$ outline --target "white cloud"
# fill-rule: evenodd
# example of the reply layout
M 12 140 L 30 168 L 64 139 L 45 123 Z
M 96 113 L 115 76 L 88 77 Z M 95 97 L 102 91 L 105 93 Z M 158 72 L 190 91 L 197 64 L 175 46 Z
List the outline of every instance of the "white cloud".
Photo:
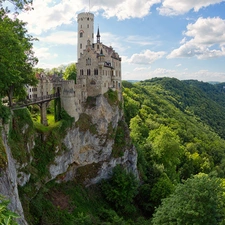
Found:
M 129 61 L 130 63 L 139 64 L 150 64 L 155 61 L 163 57 L 166 53 L 164 51 L 154 52 L 150 50 L 145 50 L 145 51 L 139 54 L 133 54 L 130 59 Z
M 180 1 L 174 0 L 163 0 L 162 5 L 162 6 L 158 8 L 159 13 L 162 15 L 168 16 L 169 15 L 178 15 L 183 14 L 191 10 L 192 9 L 194 9 L 195 12 L 199 11 L 201 8 L 206 7 L 210 5 L 217 4 L 225 1 L 223 0 L 178 0 Z
M 72 45 L 76 45 L 77 43 L 77 32 L 64 31 L 60 31 L 58 32 L 54 32 L 47 36 L 45 37 L 43 37 L 37 38 L 42 42 L 55 44 L 68 45 L 66 44 Z
M 161 2 L 161 0 L 120 0 L 114 1 L 104 1 L 107 2 L 102 8 L 102 3 L 95 7 L 95 9 L 100 10 L 98 9 L 103 9 L 104 11 L 103 15 L 108 18 L 116 16 L 119 20 L 122 20 L 132 18 L 141 18 L 147 15 L 148 14 L 150 9 L 153 5 Z M 112 4 L 108 2 L 112 2 L 114 4 Z M 99 2 L 101 1 L 96 1 Z
M 54 58 L 55 58 L 59 55 L 55 54 L 52 54 L 50 53 L 48 48 L 36 48 L 34 47 L 35 56 L 40 60 L 50 59 L 49 58 L 49 57 Z
M 199 18 L 195 23 L 187 25 L 187 31 L 183 33 L 186 37 L 179 43 L 183 44 L 178 48 L 174 50 L 169 54 L 167 58 L 188 57 L 192 57 L 196 56 L 199 59 L 213 58 L 218 57 L 225 56 L 225 20 L 218 18 Z
M 152 68 L 150 67 L 137 67 L 133 70 L 135 71 L 139 71 L 150 70 Z
M 34 10 L 27 12 L 22 12 L 19 16 L 19 18 L 28 23 L 28 30 L 32 33 L 38 35 L 42 33 L 60 26 L 64 24 L 70 24 L 74 21 L 76 21 L 77 13 L 84 11 L 89 11 L 88 1 L 78 0 L 74 1 L 68 0 L 62 0 L 57 2 L 56 4 L 54 0 L 33 0 L 33 6 Z M 116 17 L 121 20 L 132 18 L 142 18 L 149 13 L 150 9 L 153 5 L 161 2 L 161 0 L 117 0 L 113 1 L 99 0 L 92 0 L 91 3 L 91 12 L 95 12 L 97 14 L 103 11 L 103 15 L 107 18 Z
M 29 32 L 36 34 L 41 34 L 41 33 L 57 27 L 62 25 L 63 24 L 69 24 L 74 20 L 76 19 L 76 13 L 78 9 L 82 10 L 83 9 L 83 5 L 81 0 L 79 1 L 75 1 L 71 2 L 70 0 L 64 0 L 60 1 L 60 3 L 54 5 L 52 0 L 34 0 L 33 2 L 33 6 L 34 10 L 27 12 L 22 12 L 19 16 L 19 18 L 28 23 L 27 27 L 28 27 Z

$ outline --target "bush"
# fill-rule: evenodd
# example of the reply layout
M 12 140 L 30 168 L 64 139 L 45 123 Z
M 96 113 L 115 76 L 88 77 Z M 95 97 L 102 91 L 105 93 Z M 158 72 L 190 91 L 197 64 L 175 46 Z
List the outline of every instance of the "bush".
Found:
M 9 202 L 4 196 L 0 195 L 0 224 L 3 225 L 15 225 L 19 224 L 15 222 L 15 218 L 19 218 L 19 216 L 15 213 L 14 213 L 9 210 L 8 210 L 7 206 Z

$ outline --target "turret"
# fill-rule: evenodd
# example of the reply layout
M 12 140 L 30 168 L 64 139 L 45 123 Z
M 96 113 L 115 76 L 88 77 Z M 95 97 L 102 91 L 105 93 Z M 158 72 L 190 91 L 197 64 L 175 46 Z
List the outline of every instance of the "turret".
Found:
M 78 14 L 77 23 L 78 21 L 78 31 L 77 36 L 78 34 L 77 41 L 77 61 L 80 57 L 82 53 L 83 55 L 83 50 L 86 49 L 87 41 L 90 40 L 90 44 L 92 44 L 94 41 L 94 14 L 93 14 L 89 12 L 87 13 L 82 13 Z

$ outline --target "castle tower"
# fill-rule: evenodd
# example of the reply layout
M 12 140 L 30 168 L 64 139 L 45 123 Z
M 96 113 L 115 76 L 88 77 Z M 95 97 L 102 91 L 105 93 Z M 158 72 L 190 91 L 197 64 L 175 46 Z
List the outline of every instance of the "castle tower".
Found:
M 94 41 L 94 14 L 93 14 L 89 12 L 87 13 L 82 13 L 78 14 L 77 23 L 78 21 L 78 29 L 77 36 L 78 34 L 77 41 L 77 60 L 78 60 L 83 52 L 84 49 L 86 49 L 87 41 L 90 40 L 90 44 L 92 44 Z

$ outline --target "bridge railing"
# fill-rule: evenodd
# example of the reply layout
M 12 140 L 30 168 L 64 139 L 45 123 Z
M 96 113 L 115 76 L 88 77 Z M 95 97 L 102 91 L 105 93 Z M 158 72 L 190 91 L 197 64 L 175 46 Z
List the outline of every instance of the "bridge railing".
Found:
M 60 94 L 58 93 L 56 93 L 52 94 L 43 96 L 35 97 L 37 98 L 27 99 L 22 102 L 20 102 L 13 104 L 12 108 L 13 107 L 14 108 L 19 107 L 26 106 L 34 104 L 47 102 L 60 97 Z

